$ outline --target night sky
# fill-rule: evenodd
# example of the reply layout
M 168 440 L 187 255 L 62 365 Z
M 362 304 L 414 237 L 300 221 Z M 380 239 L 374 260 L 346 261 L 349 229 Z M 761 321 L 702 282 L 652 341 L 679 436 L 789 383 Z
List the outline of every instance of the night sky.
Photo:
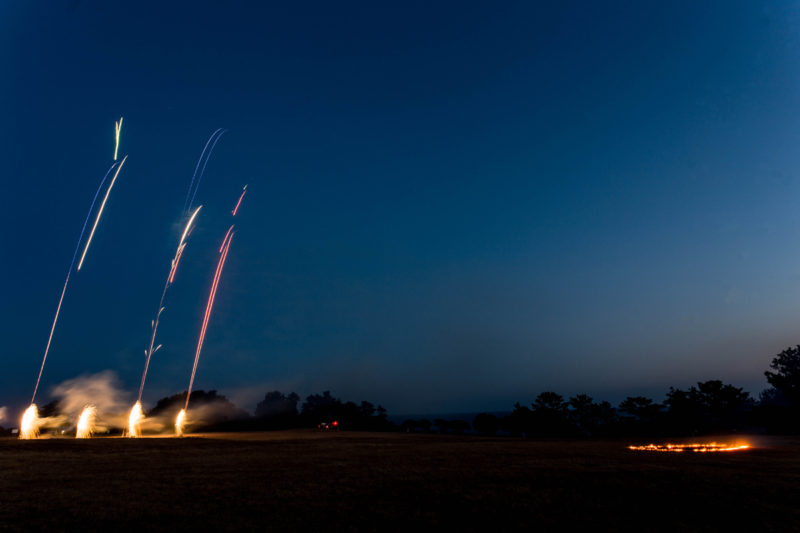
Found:
M 0 2 L 0 180 L 0 272 L 6 285 L 0 298 L 0 404 L 16 409 L 29 402 L 66 271 L 91 197 L 112 159 L 115 120 L 124 115 L 120 154 L 129 154 L 83 267 L 71 280 L 43 377 L 41 405 L 55 385 L 67 379 L 111 369 L 135 396 L 154 313 L 184 221 L 183 203 L 199 154 L 212 131 L 225 127 L 196 196 L 203 209 L 167 298 L 144 401 L 185 390 L 219 246 L 243 185 L 249 184 L 198 369 L 195 389 L 216 389 L 250 411 L 268 389 L 307 394 L 330 389 L 336 397 L 381 403 L 393 414 L 508 409 L 547 390 L 617 401 L 639 393 L 661 400 L 670 386 L 685 388 L 706 379 L 721 379 L 758 395 L 771 357 L 800 340 L 800 11 L 796 2 L 468 2 L 260 3 L 30 2 Z

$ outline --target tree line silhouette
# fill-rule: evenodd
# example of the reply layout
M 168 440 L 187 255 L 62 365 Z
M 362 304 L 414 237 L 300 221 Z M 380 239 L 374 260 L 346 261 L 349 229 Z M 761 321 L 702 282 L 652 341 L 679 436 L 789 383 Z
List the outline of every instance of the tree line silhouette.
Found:
M 800 345 L 786 349 L 775 356 L 765 374 L 770 387 L 762 392 L 757 400 L 742 389 L 718 380 L 700 382 L 685 390 L 670 387 L 663 402 L 640 396 L 626 397 L 616 408 L 606 401 L 598 402 L 584 393 L 566 399 L 554 391 L 541 392 L 529 406 L 516 403 L 508 415 L 480 413 L 471 421 L 436 419 L 406 420 L 398 425 L 389 421 L 386 409 L 367 401 L 343 401 L 331 395 L 330 391 L 310 395 L 301 403 L 298 393 L 267 392 L 252 416 L 216 391 L 192 391 L 190 402 L 192 412 L 201 414 L 192 427 L 192 431 L 241 431 L 313 428 L 376 431 L 396 431 L 456 434 L 504 435 L 530 437 L 585 437 L 695 435 L 724 432 L 764 431 L 770 433 L 800 433 Z M 160 399 L 147 413 L 147 417 L 171 419 L 183 406 L 187 397 L 185 392 Z M 41 417 L 54 416 L 60 412 L 58 401 L 53 401 L 40 408 Z

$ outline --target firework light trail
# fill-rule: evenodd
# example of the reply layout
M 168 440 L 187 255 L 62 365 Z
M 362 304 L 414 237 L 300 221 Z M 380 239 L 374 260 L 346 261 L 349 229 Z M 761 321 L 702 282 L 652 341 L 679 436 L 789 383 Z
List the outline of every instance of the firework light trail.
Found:
M 246 192 L 247 186 L 248 185 L 245 185 L 242 192 L 240 197 L 239 198 L 233 211 L 232 212 L 232 216 L 234 216 L 235 217 L 237 213 Z
M 233 235 L 230 229 L 226 236 L 226 241 L 223 242 L 223 250 L 220 257 L 213 280 L 207 303 L 206 309 L 197 346 L 191 375 L 184 409 L 188 411 L 188 405 L 199 359 L 207 329 L 209 319 L 221 275 L 229 250 Z
M 117 159 L 119 143 L 122 123 L 124 117 L 120 117 L 119 121 L 115 123 L 115 144 L 114 155 L 113 160 L 116 161 Z
M 215 146 L 223 134 L 227 131 L 222 128 L 217 128 L 209 138 L 202 152 L 195 169 L 186 198 L 184 206 L 184 211 L 188 211 L 193 203 L 207 164 Z M 202 162 L 202 170 L 199 169 Z M 198 176 L 198 169 L 200 171 Z
M 93 435 L 95 428 L 96 412 L 97 410 L 95 406 L 91 405 L 85 407 L 81 413 L 77 424 L 76 433 L 76 438 L 89 438 Z
M 176 435 L 183 435 L 185 426 L 187 422 L 186 418 L 190 399 L 200 354 L 202 349 L 211 312 L 214 302 L 220 279 L 233 237 L 234 233 L 233 231 L 234 225 L 231 225 L 226 233 L 219 250 L 220 256 L 213 279 L 202 324 L 197 346 L 184 407 L 177 415 L 175 423 L 175 427 Z M 244 192 L 243 192 L 236 205 L 234 212 L 237 211 L 241 203 Z
M 80 271 L 94 234 L 111 191 L 122 167 L 127 159 L 127 154 L 119 164 L 105 195 L 97 214 L 94 224 L 88 238 L 80 260 L 77 267 L 77 271 Z
M 163 303 L 167 290 L 174 280 L 177 267 L 186 245 L 186 238 L 202 206 L 198 206 L 189 218 L 181 237 L 174 257 L 171 263 L 171 267 L 161 295 L 157 313 L 155 318 L 152 322 L 152 332 L 148 350 L 145 351 L 146 358 L 138 395 L 137 400 L 137 404 L 141 402 L 143 390 L 146 379 L 151 357 L 162 345 L 154 348 L 155 340 L 161 314 L 164 309 Z
M 42 362 L 32 397 L 31 403 L 31 407 L 35 408 L 34 404 L 45 365 L 51 344 L 55 327 L 59 317 L 60 311 L 71 274 L 89 220 L 93 211 L 96 201 L 110 173 L 117 165 L 117 163 L 113 163 L 106 172 L 96 191 L 85 219 L 73 255 L 62 290 L 52 324 Z

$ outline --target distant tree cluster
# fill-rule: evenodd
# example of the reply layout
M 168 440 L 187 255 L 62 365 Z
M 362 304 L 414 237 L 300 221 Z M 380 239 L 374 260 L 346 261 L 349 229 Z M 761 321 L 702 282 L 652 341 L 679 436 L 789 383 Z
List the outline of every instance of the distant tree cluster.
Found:
M 309 395 L 298 410 L 300 396 L 293 392 L 286 394 L 276 391 L 266 393 L 263 400 L 256 405 L 255 414 L 252 416 L 235 405 L 229 399 L 213 390 L 208 392 L 200 390 L 191 392 L 190 410 L 202 413 L 201 420 L 192 427 L 192 431 L 237 431 L 270 430 L 300 428 L 304 427 L 315 428 L 322 424 L 337 422 L 337 427 L 347 430 L 390 431 L 397 429 L 395 425 L 388 421 L 386 409 L 379 405 L 375 405 L 367 401 L 362 401 L 358 404 L 351 401 L 343 401 L 332 396 L 330 391 Z M 186 392 L 160 399 L 152 409 L 147 413 L 148 417 L 168 416 L 173 417 L 185 404 Z
M 685 390 L 671 388 L 664 403 L 656 403 L 652 399 L 639 396 L 626 398 L 615 408 L 607 401 L 596 402 L 589 395 L 581 394 L 566 399 L 557 393 L 549 391 L 539 394 L 530 406 L 515 404 L 514 409 L 508 416 L 498 417 L 484 413 L 476 416 L 473 425 L 476 432 L 487 435 L 505 434 L 533 437 L 602 437 L 624 435 L 647 436 L 665 434 L 677 435 L 684 434 L 690 435 L 720 431 L 738 431 L 748 426 L 748 416 L 751 412 L 754 404 L 749 394 L 738 388 L 713 380 L 697 384 Z
M 485 435 L 501 434 L 537 437 L 571 437 L 686 435 L 761 430 L 776 433 L 800 433 L 800 345 L 783 351 L 774 358 L 765 374 L 771 387 L 762 392 L 758 402 L 741 389 L 717 380 L 700 382 L 686 390 L 671 388 L 662 404 L 645 397 L 628 397 L 615 408 L 605 401 L 598 403 L 584 393 L 566 400 L 560 395 L 551 391 L 540 393 L 529 407 L 516 403 L 510 415 L 500 417 L 485 413 L 478 414 L 473 421 L 474 432 Z M 415 431 L 430 431 L 423 424 L 415 424 L 406 428 Z

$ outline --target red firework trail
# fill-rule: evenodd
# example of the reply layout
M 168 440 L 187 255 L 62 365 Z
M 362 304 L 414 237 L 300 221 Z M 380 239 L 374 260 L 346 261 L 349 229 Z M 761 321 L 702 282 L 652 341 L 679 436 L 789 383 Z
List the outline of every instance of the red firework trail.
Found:
M 219 250 L 220 255 L 221 254 L 227 242 L 232 230 L 233 230 L 234 225 L 231 225 L 231 226 L 227 232 L 221 246 Z
M 188 406 L 198 363 L 208 325 L 209 320 L 220 278 L 229 250 L 233 235 L 231 232 L 233 226 L 231 226 L 223 242 L 220 256 L 213 280 L 199 337 L 197 346 L 185 404 L 184 410 L 188 410 Z
M 232 212 L 232 216 L 234 216 L 235 217 L 241 204 L 243 198 L 246 192 L 247 186 L 248 185 L 245 185 L 237 203 L 233 211 Z

